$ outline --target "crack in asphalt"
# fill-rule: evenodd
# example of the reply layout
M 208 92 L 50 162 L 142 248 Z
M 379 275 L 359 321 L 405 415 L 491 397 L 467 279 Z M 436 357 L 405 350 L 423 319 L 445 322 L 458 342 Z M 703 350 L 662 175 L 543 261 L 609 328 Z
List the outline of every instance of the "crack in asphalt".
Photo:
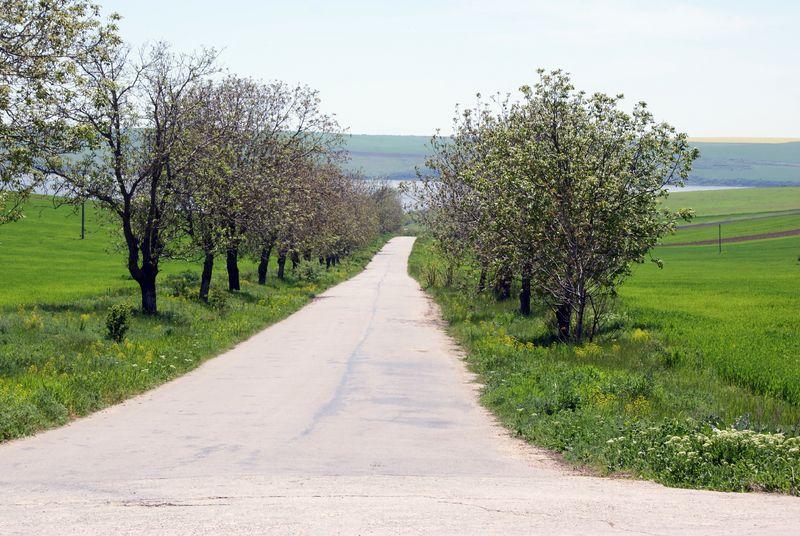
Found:
M 363 333 L 353 350 L 348 356 L 346 363 L 345 369 L 331 399 L 314 414 L 309 425 L 293 439 L 299 439 L 310 435 L 321 420 L 326 417 L 336 414 L 341 406 L 346 388 L 352 375 L 356 359 L 359 357 L 362 347 L 372 332 L 376 315 L 378 302 L 381 295 L 382 286 L 387 275 L 393 263 L 391 259 L 387 264 L 376 286 L 370 312 L 370 316 Z

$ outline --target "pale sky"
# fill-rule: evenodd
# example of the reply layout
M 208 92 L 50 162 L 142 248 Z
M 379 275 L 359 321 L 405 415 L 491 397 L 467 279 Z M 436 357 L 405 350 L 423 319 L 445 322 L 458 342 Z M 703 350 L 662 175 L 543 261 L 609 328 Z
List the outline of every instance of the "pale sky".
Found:
M 780 1 L 516 0 L 412 0 L 385 2 L 378 0 L 315 1 L 197 0 L 99 0 L 107 10 L 120 12 L 122 36 L 134 46 L 160 38 L 187 52 L 204 45 L 222 49 L 221 61 L 233 72 L 250 77 L 306 83 L 320 91 L 325 111 L 333 113 L 351 133 L 430 135 L 437 127 L 448 133 L 455 104 L 473 104 L 475 93 L 507 92 L 536 81 L 536 68 L 561 68 L 571 73 L 579 89 L 625 94 L 627 102 L 646 101 L 658 119 L 668 121 L 693 136 L 800 137 L 800 1 Z

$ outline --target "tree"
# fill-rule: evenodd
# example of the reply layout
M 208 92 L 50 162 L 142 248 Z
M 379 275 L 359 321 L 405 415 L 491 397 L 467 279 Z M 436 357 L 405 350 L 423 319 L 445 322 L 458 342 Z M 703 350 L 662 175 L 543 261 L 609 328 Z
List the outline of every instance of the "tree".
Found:
M 0 0 L 0 224 L 15 220 L 21 216 L 21 204 L 44 177 L 34 164 L 40 159 L 72 150 L 77 145 L 66 120 L 60 112 L 69 93 L 62 91 L 62 86 L 73 73 L 75 57 L 96 38 L 106 41 L 116 40 L 115 15 L 105 26 L 101 22 L 97 5 L 81 0 Z
M 204 265 L 199 297 L 206 300 L 216 253 L 225 254 L 229 291 L 240 290 L 238 262 L 242 253 L 253 252 L 259 261 L 259 283 L 264 284 L 270 255 L 277 241 L 289 245 L 281 249 L 284 253 L 293 248 L 311 218 L 319 192 L 316 169 L 338 159 L 336 148 L 340 140 L 334 120 L 319 111 L 319 101 L 316 92 L 304 86 L 291 87 L 281 82 L 264 83 L 235 76 L 229 76 L 221 81 L 207 84 L 196 91 L 196 98 L 205 103 L 197 107 L 202 111 L 184 126 L 189 132 L 188 139 L 214 139 L 202 156 L 193 160 L 180 176 L 176 175 L 185 230 L 196 250 L 202 252 Z
M 388 182 L 378 182 L 371 195 L 376 205 L 378 212 L 379 224 L 381 233 L 386 233 L 398 231 L 402 225 L 404 212 L 400 192 Z
M 657 123 L 643 102 L 636 105 L 630 114 L 619 109 L 622 96 L 588 95 L 575 89 L 566 73 L 540 71 L 540 81 L 533 87 L 522 87 L 519 102 L 500 101 L 496 113 L 483 106 L 468 112 L 457 121 L 455 147 L 440 147 L 431 162 L 440 175 L 433 197 L 440 231 L 452 227 L 465 232 L 470 225 L 463 223 L 464 212 L 472 214 L 480 232 L 467 232 L 462 240 L 476 256 L 491 251 L 501 254 L 505 265 L 521 276 L 520 310 L 529 313 L 531 295 L 536 294 L 554 311 L 559 339 L 579 341 L 594 336 L 606 304 L 629 273 L 631 264 L 645 261 L 650 250 L 686 214 L 667 210 L 660 201 L 668 192 L 667 188 L 684 184 L 698 151 L 690 147 L 686 136 L 665 123 Z M 440 200 L 449 198 L 456 201 L 447 211 Z
M 194 88 L 187 97 L 195 102 L 196 112 L 185 125 L 188 143 L 177 146 L 176 152 L 193 152 L 194 140 L 205 140 L 206 148 L 191 158 L 182 173 L 174 174 L 174 184 L 179 215 L 178 221 L 188 240 L 185 256 L 191 258 L 199 253 L 203 261 L 203 265 L 198 296 L 200 300 L 208 302 L 215 256 L 223 251 L 226 241 L 224 220 L 226 207 L 231 193 L 228 187 L 230 176 L 229 163 L 232 158 L 230 141 L 236 134 L 240 120 L 240 114 L 232 112 L 226 101 L 226 93 L 216 84 L 210 81 Z
M 502 118 L 495 114 L 488 103 L 480 103 L 473 109 L 466 109 L 455 115 L 453 128 L 454 134 L 450 137 L 434 136 L 431 141 L 431 154 L 426 161 L 426 172 L 418 172 L 420 182 L 411 188 L 413 196 L 417 198 L 422 219 L 437 239 L 438 248 L 448 260 L 448 274 L 454 270 L 456 264 L 473 258 L 481 269 L 477 290 L 484 291 L 491 279 L 497 299 L 506 299 L 510 296 L 514 265 L 512 242 L 519 230 L 499 225 L 490 208 L 494 202 L 492 188 L 487 187 L 495 177 L 489 175 L 478 185 L 477 180 L 485 166 L 487 144 L 482 140 Z
M 297 203 L 306 187 L 307 165 L 334 160 L 341 144 L 340 127 L 333 117 L 321 111 L 318 92 L 304 85 L 293 86 L 277 81 L 265 84 L 248 81 L 239 82 L 252 86 L 251 99 L 247 100 L 248 123 L 243 126 L 241 140 L 231 164 L 231 172 L 241 187 L 233 190 L 228 206 L 226 259 L 230 290 L 239 290 L 238 264 L 239 250 L 242 243 L 248 243 L 259 252 L 262 270 L 266 270 L 266 262 L 279 234 L 290 235 L 285 230 L 301 224 L 301 219 L 305 217 L 303 203 Z
M 176 179 L 211 142 L 206 139 L 191 139 L 185 126 L 197 112 L 199 101 L 187 98 L 192 89 L 214 71 L 215 52 L 206 51 L 194 56 L 175 54 L 164 44 L 157 44 L 144 51 L 139 62 L 132 62 L 128 48 L 112 43 L 107 46 L 88 50 L 80 62 L 80 81 L 65 114 L 87 135 L 81 158 L 60 160 L 48 170 L 60 177 L 60 185 L 72 200 L 94 199 L 118 219 L 124 240 L 129 274 L 140 285 L 143 314 L 157 314 L 156 281 L 161 259 L 170 256 L 180 233 Z
M 508 208 L 498 214 L 501 224 L 522 227 L 518 252 L 522 264 L 527 267 L 542 298 L 555 311 L 560 339 L 581 341 L 585 336 L 593 337 L 603 302 L 611 296 L 629 273 L 631 264 L 643 262 L 660 237 L 673 229 L 676 221 L 684 215 L 667 210 L 659 200 L 668 194 L 667 187 L 683 185 L 698 151 L 689 146 L 687 136 L 665 123 L 657 123 L 644 103 L 638 103 L 630 115 L 620 109 L 621 95 L 613 97 L 602 94 L 587 96 L 574 88 L 568 75 L 560 71 L 540 73 L 541 79 L 534 88 L 522 87 L 522 100 L 512 106 L 506 120 L 488 136 L 487 172 L 502 177 L 505 187 L 499 190 L 496 201 Z M 590 308 L 594 320 L 591 326 L 586 325 L 586 314 Z

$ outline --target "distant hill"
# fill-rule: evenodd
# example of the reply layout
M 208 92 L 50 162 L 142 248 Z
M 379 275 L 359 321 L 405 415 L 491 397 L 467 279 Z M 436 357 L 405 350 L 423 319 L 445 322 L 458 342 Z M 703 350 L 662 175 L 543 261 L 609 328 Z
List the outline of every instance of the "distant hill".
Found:
M 698 186 L 763 186 L 800 185 L 800 141 L 762 139 L 710 138 L 700 138 L 693 144 L 701 150 L 701 158 L 696 162 L 689 183 Z M 422 167 L 429 150 L 429 137 L 420 136 L 372 135 L 352 135 L 347 137 L 347 149 L 351 156 L 350 169 L 360 169 L 368 178 L 382 177 L 399 180 L 416 178 L 415 166 Z
M 695 163 L 690 182 L 695 185 L 773 186 L 782 185 L 800 185 L 800 141 L 779 143 L 695 142 L 701 153 L 701 158 Z
M 398 180 L 416 178 L 415 166 L 422 167 L 430 149 L 428 145 L 430 138 L 423 136 L 375 135 L 352 135 L 347 137 L 347 149 L 351 159 L 349 167 L 354 170 L 361 170 L 368 178 L 385 178 Z

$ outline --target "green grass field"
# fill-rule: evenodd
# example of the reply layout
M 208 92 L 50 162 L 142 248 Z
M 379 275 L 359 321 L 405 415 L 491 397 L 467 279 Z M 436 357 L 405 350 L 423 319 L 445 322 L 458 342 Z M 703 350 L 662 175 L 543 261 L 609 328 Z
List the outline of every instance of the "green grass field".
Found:
M 716 190 L 693 192 L 677 192 L 670 194 L 665 203 L 669 207 L 674 209 L 683 208 L 692 208 L 698 217 L 723 216 L 738 214 L 751 214 L 800 209 L 800 187 L 777 187 L 775 188 L 751 188 Z
M 671 341 L 684 347 L 692 359 L 714 367 L 726 379 L 756 392 L 768 394 L 800 406 L 800 312 L 800 236 L 724 244 L 721 255 L 715 245 L 659 248 L 656 253 L 666 264 L 662 270 L 651 264 L 637 266 L 634 275 L 622 288 L 622 302 L 631 309 L 633 318 L 656 327 Z M 800 213 L 787 214 L 782 211 L 800 209 L 800 188 L 764 188 L 680 193 L 669 197 L 673 207 L 677 200 L 697 210 L 702 223 L 722 222 L 723 237 L 748 236 L 800 228 Z M 717 239 L 718 228 L 713 225 L 688 227 L 665 239 L 665 244 Z
M 714 368 L 729 381 L 759 393 L 766 393 L 800 407 L 800 267 L 800 236 L 724 245 L 721 256 L 714 247 L 686 247 L 662 248 L 656 253 L 665 262 L 662 270 L 651 264 L 636 267 L 634 275 L 622 288 L 621 298 L 631 318 L 645 327 L 659 331 L 673 344 L 680 347 L 686 359 Z
M 55 207 L 51 197 L 35 196 L 25 206 L 25 218 L 15 223 L 0 226 L 0 271 L 4 288 L 0 294 L 0 307 L 63 301 L 93 295 L 102 292 L 139 288 L 126 271 L 124 254 L 117 244 L 108 220 L 103 220 L 99 211 L 88 203 L 86 213 L 86 239 L 80 240 L 80 211 L 70 206 Z M 193 262 L 167 261 L 162 266 L 163 276 L 193 267 Z
M 345 259 L 340 265 L 327 272 L 323 269 L 303 281 L 290 274 L 285 282 L 273 277 L 275 262 L 273 258 L 267 286 L 257 285 L 252 262 L 243 262 L 242 292 L 231 294 L 223 292 L 215 304 L 207 305 L 194 298 L 194 287 L 187 294 L 169 283 L 171 276 L 187 270 L 199 273 L 198 263 L 166 262 L 159 277 L 159 315 L 154 318 L 133 314 L 125 341 L 118 343 L 106 338 L 105 316 L 112 304 L 139 304 L 138 286 L 127 276 L 123 254 L 115 249 L 111 234 L 95 210 L 87 210 L 88 231 L 86 240 L 80 240 L 80 216 L 67 207 L 54 209 L 51 202 L 39 196 L 28 203 L 25 220 L 0 226 L 0 441 L 22 436 L 95 411 L 185 373 L 260 329 L 296 311 L 324 289 L 360 271 L 381 245 L 383 240 Z M 224 263 L 218 262 L 213 286 L 224 289 Z
M 696 215 L 689 224 L 683 224 L 675 234 L 664 237 L 663 244 L 687 243 L 718 239 L 720 224 L 723 239 L 786 231 L 800 229 L 800 188 L 790 187 L 777 187 L 773 188 L 753 188 L 672 193 L 665 202 L 671 209 L 692 208 Z M 713 245 L 704 247 L 717 247 Z
M 498 303 L 490 296 L 475 293 L 477 274 L 473 267 L 462 266 L 450 288 L 442 286 L 444 262 L 429 239 L 417 241 L 409 269 L 438 301 L 455 337 L 467 349 L 467 361 L 485 384 L 482 401 L 511 429 L 533 443 L 562 452 L 567 459 L 606 472 L 632 473 L 671 485 L 729 490 L 773 490 L 800 495 L 800 299 L 800 236 L 726 244 L 721 255 L 714 246 L 659 247 L 654 254 L 665 262 L 662 270 L 652 263 L 635 266 L 632 277 L 622 286 L 615 314 L 598 340 L 580 346 L 549 344 L 549 313 L 541 308 L 530 318 L 516 313 L 516 299 Z M 701 207 L 701 213 L 733 215 L 798 208 L 785 200 L 787 188 L 768 191 L 684 193 L 682 201 Z M 799 216 L 776 216 L 736 223 L 736 231 L 749 235 L 764 229 L 794 225 Z M 676 242 L 699 236 L 696 229 L 683 229 L 673 237 Z M 721 209 L 714 208 L 714 200 L 722 200 Z

